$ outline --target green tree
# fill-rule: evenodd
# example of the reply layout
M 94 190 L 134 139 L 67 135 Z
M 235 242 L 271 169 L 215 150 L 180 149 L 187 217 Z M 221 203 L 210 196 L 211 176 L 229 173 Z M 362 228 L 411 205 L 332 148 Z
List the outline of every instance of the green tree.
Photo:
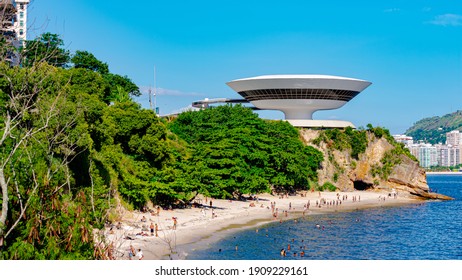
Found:
M 104 63 L 99 60 L 91 53 L 87 51 L 81 51 L 79 50 L 72 56 L 71 61 L 74 65 L 75 68 L 82 68 L 97 72 L 103 75 L 109 74 L 109 69 L 107 63 Z
M 109 72 L 109 68 L 107 64 L 99 60 L 91 53 L 87 51 L 76 51 L 75 55 L 72 57 L 71 61 L 76 69 L 84 69 L 92 71 L 101 74 L 104 81 L 105 81 L 107 89 L 105 89 L 104 94 L 103 100 L 108 103 L 112 101 L 119 102 L 126 102 L 130 100 L 130 95 L 135 96 L 141 96 L 141 93 L 138 86 L 131 81 L 131 79 L 126 76 L 117 75 Z
M 117 74 L 108 73 L 108 74 L 103 75 L 105 80 L 109 84 L 112 97 L 117 96 L 119 93 L 119 88 L 123 89 L 123 91 L 133 96 L 140 96 L 141 94 L 139 88 L 136 84 L 131 81 L 131 79 L 126 76 L 117 75 Z
M 35 64 L 45 62 L 51 65 L 58 67 L 66 67 L 70 60 L 70 52 L 63 48 L 64 44 L 63 40 L 58 35 L 47 32 L 38 37 L 37 39 L 33 40 L 26 41 L 25 47 L 22 50 L 22 64 L 27 67 L 31 66 Z
M 88 210 L 85 193 L 75 185 L 69 164 L 79 151 L 84 150 L 89 140 L 85 127 L 79 121 L 83 117 L 82 111 L 76 103 L 70 101 L 71 96 L 65 71 L 46 64 L 39 64 L 32 68 L 20 68 L 2 64 L 0 68 L 0 94 L 2 102 L 1 107 L 0 174 L 0 183 L 2 191 L 2 213 L 0 219 L 0 240 L 6 249 L 1 252 L 1 258 L 18 259 L 93 258 L 93 238 L 90 218 L 85 214 Z

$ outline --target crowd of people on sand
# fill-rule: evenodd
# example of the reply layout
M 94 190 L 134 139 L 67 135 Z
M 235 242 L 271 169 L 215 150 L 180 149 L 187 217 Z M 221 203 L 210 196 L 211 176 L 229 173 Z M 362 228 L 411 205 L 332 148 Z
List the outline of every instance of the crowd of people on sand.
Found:
M 132 222 L 130 227 L 139 228 L 140 230 L 135 233 L 128 233 L 127 227 L 123 226 L 122 222 L 118 221 L 115 225 L 109 222 L 106 223 L 106 227 L 109 229 L 108 232 L 111 235 L 116 233 L 115 230 L 127 230 L 127 232 L 123 232 L 123 239 L 130 240 L 135 240 L 135 238 L 152 237 L 159 237 L 159 225 L 149 218 L 149 216 L 159 216 L 162 208 L 159 206 L 157 206 L 152 209 L 148 209 L 144 206 L 141 210 L 142 217 L 137 219 L 138 222 Z M 143 253 L 141 249 L 135 250 L 131 244 L 128 250 L 128 256 L 130 260 L 135 259 L 142 260 L 144 257 Z M 114 242 L 111 242 L 107 247 L 105 251 L 107 251 L 105 259 L 117 259 L 115 249 Z M 173 230 L 176 230 L 178 221 L 178 217 L 172 217 L 172 226 L 167 227 Z M 126 253 L 119 252 L 118 254 L 123 257 Z
M 322 196 L 320 191 L 312 206 L 309 198 L 296 206 L 294 201 L 290 201 L 286 203 L 271 201 L 269 206 L 260 202 L 258 196 L 250 196 L 249 207 L 255 207 L 259 204 L 260 207 L 270 209 L 274 220 L 279 220 L 280 223 L 289 218 L 290 213 L 297 211 L 304 216 L 306 212 L 309 212 L 311 206 L 318 208 L 329 208 L 340 207 L 345 202 L 349 200 L 354 203 L 360 203 L 361 199 L 360 195 L 344 194 L 338 193 L 333 197 L 327 198 Z M 152 210 L 143 209 L 142 213 L 146 213 L 138 220 L 142 223 L 141 228 L 141 232 L 136 233 L 137 236 L 146 236 L 159 237 L 159 228 L 157 223 L 146 217 L 150 215 L 158 217 L 162 209 L 158 206 Z M 212 199 L 205 197 L 205 204 L 200 201 L 191 206 L 194 208 L 200 208 L 201 217 L 206 218 L 208 215 L 205 210 L 210 209 L 212 219 L 217 217 L 216 211 Z M 306 245 L 303 244 L 297 252 L 289 245 L 285 248 L 281 249 L 280 256 L 286 256 L 290 253 L 299 257 L 304 257 L 305 253 L 304 249 Z M 128 253 L 129 259 L 137 259 L 142 260 L 144 257 L 141 247 L 137 252 L 131 244 Z M 176 230 L 178 225 L 178 217 L 171 216 L 171 226 L 167 227 L 172 230 Z M 385 200 L 385 196 L 397 198 L 397 193 L 394 191 L 388 194 L 379 196 L 379 200 Z M 289 193 L 277 194 L 279 199 L 289 199 Z M 326 226 L 315 224 L 317 229 L 324 230 Z M 118 229 L 122 229 L 122 225 L 119 221 L 115 227 Z M 307 197 L 307 193 L 299 193 L 300 197 Z M 297 223 L 297 218 L 292 221 Z M 163 209 L 168 212 L 171 209 Z M 232 203 L 231 199 L 229 202 Z M 113 230 L 111 226 L 111 231 Z
M 162 209 L 159 205 L 153 208 L 155 209 L 149 209 L 145 207 L 141 208 L 142 217 L 138 220 L 141 224 L 136 224 L 134 228 L 140 228 L 139 232 L 132 234 L 126 234 L 123 239 L 133 240 L 137 237 L 159 237 L 159 225 L 146 216 L 152 215 L 151 216 L 159 217 Z M 213 203 L 212 199 L 206 198 L 206 202 L 205 206 L 200 203 L 201 212 L 205 218 L 206 215 L 205 208 L 211 209 L 211 217 L 216 219 L 217 215 L 214 210 Z M 130 260 L 135 259 L 142 260 L 144 256 L 141 248 L 136 251 L 132 244 L 128 250 L 128 256 Z M 108 246 L 107 255 L 107 259 L 116 259 L 114 252 L 114 244 L 113 242 Z M 171 217 L 172 225 L 167 227 L 172 230 L 176 230 L 178 225 L 178 217 L 173 216 Z M 114 225 L 108 223 L 108 227 L 110 227 L 109 234 L 115 234 Z M 115 227 L 115 228 L 119 230 L 123 228 L 122 223 L 119 221 Z M 164 209 L 166 211 L 172 210 L 171 206 L 170 208 Z

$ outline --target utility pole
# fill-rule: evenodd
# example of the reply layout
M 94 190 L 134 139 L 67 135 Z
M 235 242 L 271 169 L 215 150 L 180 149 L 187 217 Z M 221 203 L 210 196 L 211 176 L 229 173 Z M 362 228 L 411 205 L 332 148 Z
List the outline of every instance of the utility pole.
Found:
M 157 90 L 156 79 L 156 67 L 154 64 L 154 94 L 153 92 L 154 98 L 154 111 L 157 116 L 158 112 L 158 111 L 156 99 Z M 152 107 L 151 108 L 152 110 Z
M 150 109 L 153 110 L 153 107 L 151 95 L 151 86 L 149 86 L 148 95 L 149 93 L 149 99 Z

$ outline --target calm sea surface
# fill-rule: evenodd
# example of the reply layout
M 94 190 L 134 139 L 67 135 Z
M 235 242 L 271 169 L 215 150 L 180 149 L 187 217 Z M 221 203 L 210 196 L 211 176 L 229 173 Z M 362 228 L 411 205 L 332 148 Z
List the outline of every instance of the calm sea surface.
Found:
M 449 260 L 462 260 L 462 175 L 428 175 L 427 179 L 430 188 L 440 193 L 454 197 L 455 201 L 432 202 L 396 207 L 382 207 L 334 214 L 312 215 L 301 220 L 297 223 L 289 222 L 267 224 L 258 228 L 258 232 L 254 229 L 242 231 L 229 236 L 213 244 L 203 245 L 201 249 L 189 252 L 187 259 L 211 260 L 271 260 L 275 259 L 358 260 L 366 259 L 385 260 Z M 289 243 L 291 248 L 286 257 L 281 257 L 280 252 L 283 247 L 287 250 Z M 304 258 L 299 255 L 300 251 L 305 253 Z M 315 226 L 320 224 L 320 229 Z

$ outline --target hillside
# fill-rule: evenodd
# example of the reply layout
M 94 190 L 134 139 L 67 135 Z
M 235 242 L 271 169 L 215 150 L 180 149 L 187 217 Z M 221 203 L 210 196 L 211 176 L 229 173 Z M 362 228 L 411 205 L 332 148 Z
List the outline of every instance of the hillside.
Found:
M 462 130 L 462 110 L 459 110 L 453 113 L 447 114 L 441 117 L 437 116 L 422 119 L 418 121 L 411 127 L 405 132 L 406 135 L 411 136 L 416 140 L 423 140 L 431 144 L 444 143 L 446 139 L 445 133 L 454 130 Z
M 397 191 L 400 196 L 418 197 L 425 199 L 451 199 L 446 196 L 430 192 L 426 179 L 425 171 L 420 167 L 417 161 L 402 144 L 396 142 L 386 129 L 370 127 L 366 130 L 354 130 L 350 128 L 343 130 L 335 129 L 320 131 L 321 130 L 301 129 L 301 135 L 307 145 L 312 145 L 322 152 L 324 159 L 318 172 L 318 185 L 332 184 L 341 191 L 367 190 L 371 191 L 382 190 L 390 192 Z

